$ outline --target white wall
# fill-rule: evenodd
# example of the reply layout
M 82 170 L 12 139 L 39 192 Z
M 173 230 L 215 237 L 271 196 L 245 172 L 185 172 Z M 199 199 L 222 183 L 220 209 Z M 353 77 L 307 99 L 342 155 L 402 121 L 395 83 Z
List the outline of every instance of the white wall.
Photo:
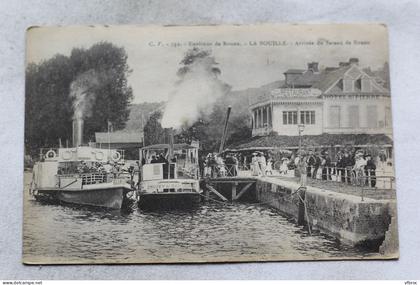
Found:
M 280 135 L 285 135 L 294 136 L 298 135 L 298 125 L 283 125 L 283 111 L 298 111 L 298 124 L 300 124 L 300 111 L 315 111 L 315 124 L 311 125 L 306 125 L 302 134 L 305 135 L 317 135 L 322 134 L 323 111 L 322 104 L 290 104 L 284 105 L 280 104 L 278 105 L 274 105 L 273 114 L 273 131 L 277 132 Z
M 379 133 L 392 134 L 392 126 L 385 127 L 385 109 L 391 106 L 391 102 L 390 97 L 384 97 L 378 98 L 370 97 L 372 98 L 354 99 L 356 98 L 344 99 L 334 99 L 328 98 L 324 100 L 324 132 L 329 133 L 365 133 L 372 134 Z M 332 126 L 329 118 L 330 114 L 330 106 L 340 106 L 340 127 L 336 128 Z M 350 106 L 358 106 L 359 112 L 359 127 L 353 128 L 350 125 L 350 117 L 349 112 Z M 377 106 L 377 121 L 376 128 L 369 127 L 368 120 L 368 106 Z

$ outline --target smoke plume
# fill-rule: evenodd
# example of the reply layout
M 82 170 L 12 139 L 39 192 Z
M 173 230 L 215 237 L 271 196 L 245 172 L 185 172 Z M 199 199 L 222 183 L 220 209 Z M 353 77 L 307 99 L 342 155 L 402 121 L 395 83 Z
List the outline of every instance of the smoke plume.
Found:
M 98 75 L 95 70 L 91 69 L 81 74 L 71 83 L 70 88 L 70 97 L 73 98 L 73 119 L 82 119 L 86 118 L 90 116 L 92 112 L 92 107 L 94 103 L 96 95 L 95 89 L 98 87 L 99 83 Z
M 208 115 L 212 112 L 213 106 L 217 99 L 224 95 L 228 90 L 228 86 L 217 78 L 218 72 L 215 72 L 214 64 L 216 64 L 213 57 L 208 57 L 195 58 L 193 62 L 181 69 L 182 73 L 181 79 L 174 85 L 174 90 L 171 92 L 169 100 L 166 104 L 161 123 L 163 128 L 173 128 L 177 129 L 184 125 L 190 125 L 198 120 L 200 116 Z

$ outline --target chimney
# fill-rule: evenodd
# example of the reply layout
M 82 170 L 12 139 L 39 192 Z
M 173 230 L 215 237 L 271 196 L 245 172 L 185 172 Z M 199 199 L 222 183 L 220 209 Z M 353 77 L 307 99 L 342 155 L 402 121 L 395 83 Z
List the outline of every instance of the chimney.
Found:
M 358 65 L 359 61 L 359 59 L 357 58 L 350 58 L 349 61 L 350 65 Z
M 315 73 L 319 72 L 318 66 L 318 62 L 312 62 L 307 64 L 308 68 L 308 70 L 310 70 Z
M 72 140 L 73 147 L 77 147 L 83 144 L 83 130 L 84 122 L 82 118 L 74 118 L 72 124 L 73 127 Z

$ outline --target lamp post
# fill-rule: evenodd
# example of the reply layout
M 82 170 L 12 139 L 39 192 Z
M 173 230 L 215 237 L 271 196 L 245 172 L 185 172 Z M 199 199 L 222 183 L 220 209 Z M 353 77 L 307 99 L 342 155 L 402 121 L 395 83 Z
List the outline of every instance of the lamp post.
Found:
M 298 128 L 299 142 L 299 150 L 298 148 L 299 158 L 301 155 L 301 147 L 302 141 L 301 143 L 302 137 L 301 139 L 301 134 L 303 131 L 305 127 L 305 125 L 303 124 L 298 124 Z

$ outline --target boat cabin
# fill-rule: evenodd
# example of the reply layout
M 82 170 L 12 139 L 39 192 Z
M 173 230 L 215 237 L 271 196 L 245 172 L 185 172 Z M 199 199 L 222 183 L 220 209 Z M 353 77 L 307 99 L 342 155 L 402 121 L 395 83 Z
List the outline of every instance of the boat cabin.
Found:
M 118 170 L 117 165 L 123 161 L 123 153 L 116 150 L 95 148 L 85 146 L 69 148 L 42 149 L 40 155 L 41 161 L 36 163 L 33 168 L 34 174 L 34 182 L 38 188 L 45 189 L 52 188 L 57 189 L 82 189 L 83 185 L 87 185 L 112 182 L 117 175 Z
M 140 155 L 139 155 L 142 167 L 142 181 L 170 179 L 198 179 L 198 147 L 186 144 L 174 144 L 172 155 L 170 152 L 170 144 L 157 144 L 144 147 L 145 148 L 140 149 Z

